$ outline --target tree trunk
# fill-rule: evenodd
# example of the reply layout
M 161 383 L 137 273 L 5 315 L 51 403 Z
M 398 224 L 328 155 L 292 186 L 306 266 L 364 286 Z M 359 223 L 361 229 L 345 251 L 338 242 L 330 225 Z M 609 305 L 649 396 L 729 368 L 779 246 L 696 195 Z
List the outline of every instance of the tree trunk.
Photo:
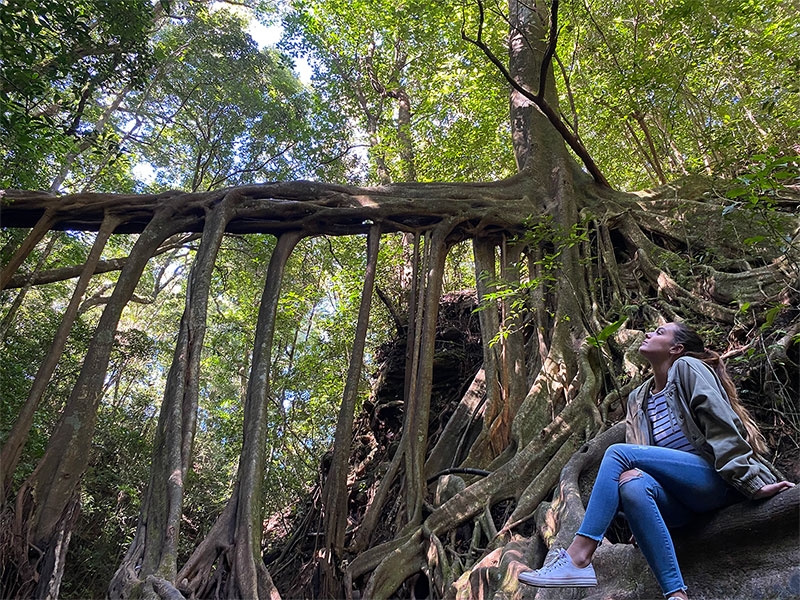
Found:
M 109 237 L 120 221 L 112 215 L 106 215 L 84 266 L 82 272 L 47 355 L 38 370 L 28 396 L 0 453 L 0 499 L 4 499 L 12 481 L 13 474 L 32 425 L 34 414 L 64 350 L 82 298 L 86 290 L 97 263 Z
M 501 360 L 498 354 L 502 346 L 502 341 L 498 338 L 490 337 L 491 332 L 500 332 L 500 316 L 495 302 L 486 300 L 487 294 L 494 290 L 496 275 L 495 263 L 496 261 L 494 241 L 473 239 L 473 246 L 478 304 L 480 309 L 479 316 L 484 360 L 483 364 L 486 393 L 486 408 L 484 412 L 483 427 L 478 439 L 472 444 L 469 456 L 463 461 L 463 466 L 485 466 L 503 450 L 491 442 L 491 426 L 498 413 L 502 411 Z
M 513 79 L 528 89 L 539 90 L 541 58 L 546 51 L 547 29 L 543 24 L 549 12 L 548 7 L 540 0 L 529 2 L 518 0 L 508 0 L 509 33 L 509 73 Z M 527 98 L 516 90 L 512 90 L 510 96 L 511 134 L 518 171 L 523 172 L 548 173 L 548 167 L 557 155 L 567 155 L 563 140 L 544 114 Z M 558 114 L 558 100 L 553 72 L 551 67 L 547 72 L 545 100 L 554 111 Z
M 53 233 L 45 247 L 42 251 L 34 268 L 32 273 L 27 278 L 28 283 L 22 287 L 0 323 L 0 340 L 5 339 L 6 334 L 11 325 L 29 290 L 36 282 L 43 266 L 60 238 L 60 234 Z
M 392 94 L 397 98 L 398 112 L 397 128 L 398 134 L 398 139 L 400 143 L 400 153 L 402 164 L 403 181 L 408 182 L 412 182 L 417 181 L 417 176 L 415 162 L 415 155 L 412 135 L 411 112 L 411 100 L 405 88 L 399 87 Z
M 235 598 L 280 599 L 261 557 L 262 519 L 262 482 L 264 474 L 265 448 L 271 355 L 278 301 L 284 268 L 291 251 L 302 236 L 301 232 L 289 232 L 280 237 L 271 257 L 259 311 L 254 350 L 244 412 L 244 439 L 235 489 L 224 511 L 207 535 L 177 575 L 178 588 L 198 597 L 210 596 Z
M 197 415 L 200 375 L 200 363 L 206 326 L 208 298 L 214 264 L 227 223 L 234 212 L 230 193 L 218 205 L 208 208 L 204 233 L 191 271 L 187 288 L 184 314 L 181 319 L 173 361 L 168 376 L 153 447 L 150 481 L 143 500 L 135 536 L 109 587 L 109 598 L 130 598 L 139 594 L 163 596 L 165 582 L 174 586 L 177 573 L 177 554 L 185 483 L 190 464 Z
M 655 170 L 660 184 L 666 183 L 666 178 L 663 171 L 660 160 L 651 135 L 649 128 L 646 123 L 644 115 L 638 111 L 635 111 L 631 116 L 639 125 L 645 137 L 650 151 L 651 163 Z
M 52 193 L 57 193 L 72 168 L 76 159 L 91 146 L 93 141 L 101 134 L 111 116 L 119 107 L 122 102 L 134 87 L 133 83 L 127 83 L 123 88 L 106 108 L 94 127 L 93 135 L 86 135 L 82 141 L 78 143 L 75 149 L 67 153 L 64 159 L 58 174 L 52 182 L 49 191 Z
M 69 529 L 76 514 L 78 484 L 88 463 L 88 452 L 94 429 L 109 357 L 113 346 L 116 327 L 123 309 L 130 298 L 153 249 L 170 235 L 187 226 L 187 220 L 176 218 L 171 206 L 157 212 L 139 237 L 101 318 L 88 350 L 78 379 L 42 458 L 17 495 L 14 531 L 17 536 L 17 546 L 6 550 L 15 554 L 14 562 L 20 571 L 30 572 L 34 577 L 23 578 L 18 589 L 4 590 L 4 597 L 23 597 L 31 593 L 33 584 L 37 598 L 50 594 L 57 595 L 63 558 L 69 538 Z
M 270 264 L 261 305 L 245 408 L 243 448 L 234 491 L 220 518 L 177 576 L 177 589 L 193 597 L 275 598 L 278 594 L 259 555 L 262 523 L 260 512 L 271 348 L 282 272 L 290 251 L 302 234 L 359 234 L 378 226 L 383 232 L 406 231 L 424 238 L 423 258 L 415 258 L 407 347 L 404 420 L 401 441 L 349 546 L 322 558 L 315 540 L 304 547 L 312 556 L 307 568 L 316 570 L 324 559 L 344 573 L 344 595 L 374 598 L 411 597 L 411 577 L 427 576 L 429 596 L 548 597 L 552 592 L 520 591 L 515 577 L 521 568 L 538 567 L 548 549 L 567 543 L 578 526 L 592 466 L 602 449 L 619 437 L 620 427 L 603 432 L 607 418 L 642 375 L 632 356 L 645 325 L 663 314 L 734 323 L 738 313 L 727 304 L 753 296 L 764 305 L 796 299 L 796 246 L 762 255 L 763 267 L 733 273 L 697 264 L 692 253 L 712 246 L 727 257 L 741 258 L 740 231 L 764 231 L 766 226 L 742 210 L 724 214 L 708 183 L 685 182 L 637 194 L 622 194 L 595 184 L 572 159 L 551 121 L 523 93 L 513 92 L 510 103 L 511 128 L 519 174 L 502 182 L 465 184 L 393 184 L 371 189 L 307 182 L 275 183 L 237 188 L 236 212 L 227 225 L 228 232 L 280 234 Z M 527 257 L 531 276 L 541 281 L 529 296 L 536 310 L 529 326 L 515 322 L 504 299 L 502 320 L 493 307 L 480 317 L 485 359 L 483 377 L 476 377 L 426 463 L 439 298 L 447 249 L 456 241 L 475 238 L 477 271 L 494 271 L 496 245 L 503 244 L 501 276 L 513 285 L 520 283 L 520 258 Z M 158 207 L 218 201 L 226 192 L 135 196 L 76 194 L 62 200 L 71 208 L 54 217 L 52 227 L 97 228 L 98 206 L 126 207 L 125 231 L 140 231 Z M 509 74 L 528 90 L 538 88 L 548 9 L 543 2 L 509 1 Z M 30 226 L 40 218 L 52 196 L 12 191 L 3 218 L 14 226 Z M 645 581 L 629 547 L 598 552 L 627 577 L 614 581 Z M 435 465 L 455 464 L 464 454 L 475 469 L 448 489 L 443 477 L 429 485 L 427 478 L 441 473 Z M 327 547 L 342 548 L 342 489 L 336 487 L 336 508 L 326 515 Z M 776 522 L 791 534 L 796 528 L 797 492 L 774 503 Z M 283 551 L 299 545 L 318 515 L 313 506 Z M 616 340 L 601 341 L 599 333 L 609 322 L 626 316 L 634 324 L 620 328 Z M 485 429 L 480 444 L 464 441 L 484 407 Z M 776 213 L 773 220 L 795 236 L 799 217 Z M 63 559 L 63 537 L 53 541 L 47 564 L 59 565 Z M 638 590 L 604 587 L 600 593 L 614 598 L 634 598 Z M 148 583 L 162 598 L 173 593 L 166 577 Z M 344 424 L 336 439 L 348 444 L 350 413 L 343 400 Z M 543 233 L 538 239 L 508 242 L 527 228 Z M 552 73 L 546 72 L 549 105 L 557 111 Z M 508 323 L 521 328 L 519 339 L 497 334 Z M 798 315 L 787 310 L 785 331 L 797 331 Z M 621 386 L 615 369 L 604 366 L 612 361 L 623 365 L 627 382 Z M 792 557 L 788 534 L 779 541 L 782 559 Z M 738 531 L 747 512 L 728 514 Z M 493 291 L 487 282 L 480 282 L 480 298 Z M 197 217 L 184 230 L 193 232 L 203 224 Z M 597 278 L 609 293 L 592 293 Z M 380 543 L 370 544 L 382 518 Z M 64 524 L 75 514 L 68 510 L 58 514 Z M 51 591 L 58 576 L 43 578 Z M 445 452 L 442 440 L 449 440 L 455 447 Z M 340 453 L 335 475 L 342 478 Z M 720 527 L 703 530 L 716 537 Z M 54 527 L 68 536 L 68 525 Z
M 404 428 L 404 436 L 408 437 L 405 468 L 406 508 L 409 523 L 416 524 L 421 520 L 424 495 L 426 484 L 424 472 L 425 458 L 427 446 L 433 359 L 435 350 L 436 327 L 445 260 L 449 247 L 446 240 L 454 225 L 453 221 L 443 221 L 434 230 L 429 239 L 430 249 L 425 252 L 430 255 L 426 267 L 423 271 L 424 291 L 422 309 L 422 317 L 416 342 L 419 347 L 417 365 L 412 365 L 411 378 L 411 386 L 408 398 Z
M 328 558 L 328 568 L 325 587 L 332 596 L 340 593 L 340 587 L 335 580 L 333 557 L 341 554 L 344 547 L 347 519 L 349 511 L 347 481 L 355 408 L 360 380 L 373 291 L 376 272 L 380 235 L 380 226 L 373 226 L 370 230 L 367 241 L 367 262 L 355 335 L 337 424 L 332 456 L 323 491 L 324 524 L 326 551 Z
M 0 290 L 4 289 L 11 278 L 37 244 L 51 228 L 53 224 L 55 215 L 55 209 L 45 209 L 43 213 L 37 221 L 29 234 L 15 252 L 7 265 L 5 265 L 0 273 Z M 3 224 L 7 227 L 7 222 Z

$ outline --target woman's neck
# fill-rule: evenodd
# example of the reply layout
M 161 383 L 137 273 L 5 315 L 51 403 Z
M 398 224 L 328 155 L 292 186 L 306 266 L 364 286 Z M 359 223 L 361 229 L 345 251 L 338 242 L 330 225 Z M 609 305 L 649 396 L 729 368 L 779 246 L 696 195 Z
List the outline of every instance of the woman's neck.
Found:
M 651 392 L 654 393 L 660 392 L 666 386 L 669 370 L 674 361 L 671 357 L 663 361 L 651 362 L 651 366 L 653 369 L 654 383 Z

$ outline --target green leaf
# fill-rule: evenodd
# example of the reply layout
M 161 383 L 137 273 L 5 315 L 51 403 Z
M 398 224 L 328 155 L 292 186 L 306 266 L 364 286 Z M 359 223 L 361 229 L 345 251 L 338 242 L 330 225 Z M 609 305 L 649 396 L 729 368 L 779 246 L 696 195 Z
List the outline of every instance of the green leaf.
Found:
M 627 321 L 628 317 L 624 317 L 608 325 L 595 337 L 591 336 L 587 338 L 587 342 L 594 347 L 599 347 L 623 325 Z
M 766 239 L 765 236 L 761 235 L 757 235 L 755 236 L 750 237 L 743 239 L 743 243 L 749 246 L 752 246 Z
M 740 197 L 750 192 L 749 188 L 735 188 L 726 192 L 725 196 L 730 199 L 734 199 L 735 198 Z
M 775 319 L 784 307 L 784 305 L 777 305 L 768 310 L 764 315 L 765 321 L 760 328 L 763 331 L 771 327 Z

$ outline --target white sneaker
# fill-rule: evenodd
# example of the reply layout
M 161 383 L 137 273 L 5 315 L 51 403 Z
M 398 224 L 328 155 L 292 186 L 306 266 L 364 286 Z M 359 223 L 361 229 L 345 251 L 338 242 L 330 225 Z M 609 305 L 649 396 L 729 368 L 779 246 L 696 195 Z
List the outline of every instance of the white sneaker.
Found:
M 521 572 L 518 576 L 519 581 L 529 585 L 540 587 L 592 587 L 597 585 L 597 581 L 593 566 L 589 563 L 588 567 L 580 568 L 575 565 L 566 550 L 560 549 L 551 559 L 548 563 L 538 570 Z

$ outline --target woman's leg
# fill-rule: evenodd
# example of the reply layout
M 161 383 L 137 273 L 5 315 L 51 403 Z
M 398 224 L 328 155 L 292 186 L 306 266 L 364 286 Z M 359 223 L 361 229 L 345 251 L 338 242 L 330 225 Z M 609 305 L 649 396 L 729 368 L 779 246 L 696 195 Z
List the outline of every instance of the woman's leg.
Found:
M 583 566 L 589 562 L 594 551 L 621 504 L 639 545 L 665 593 L 683 592 L 684 586 L 667 526 L 678 526 L 687 522 L 693 512 L 704 512 L 731 503 L 730 488 L 703 458 L 689 453 L 659 447 L 617 444 L 610 447 L 604 455 L 584 520 L 573 543 L 567 551 L 577 566 Z
M 636 475 L 624 480 L 619 487 L 619 495 L 624 513 L 639 546 L 665 595 L 686 590 L 680 570 L 668 526 L 679 526 L 685 524 L 691 518 L 692 512 L 670 494 L 652 477 L 647 473 L 638 470 Z
M 620 475 L 625 471 L 639 469 L 649 474 L 667 491 L 693 512 L 702 512 L 715 509 L 728 503 L 728 485 L 702 457 L 689 453 L 662 447 L 624 444 L 614 444 L 606 451 L 601 464 L 583 522 L 577 534 L 598 542 L 603 538 L 608 527 L 620 507 L 619 484 Z

